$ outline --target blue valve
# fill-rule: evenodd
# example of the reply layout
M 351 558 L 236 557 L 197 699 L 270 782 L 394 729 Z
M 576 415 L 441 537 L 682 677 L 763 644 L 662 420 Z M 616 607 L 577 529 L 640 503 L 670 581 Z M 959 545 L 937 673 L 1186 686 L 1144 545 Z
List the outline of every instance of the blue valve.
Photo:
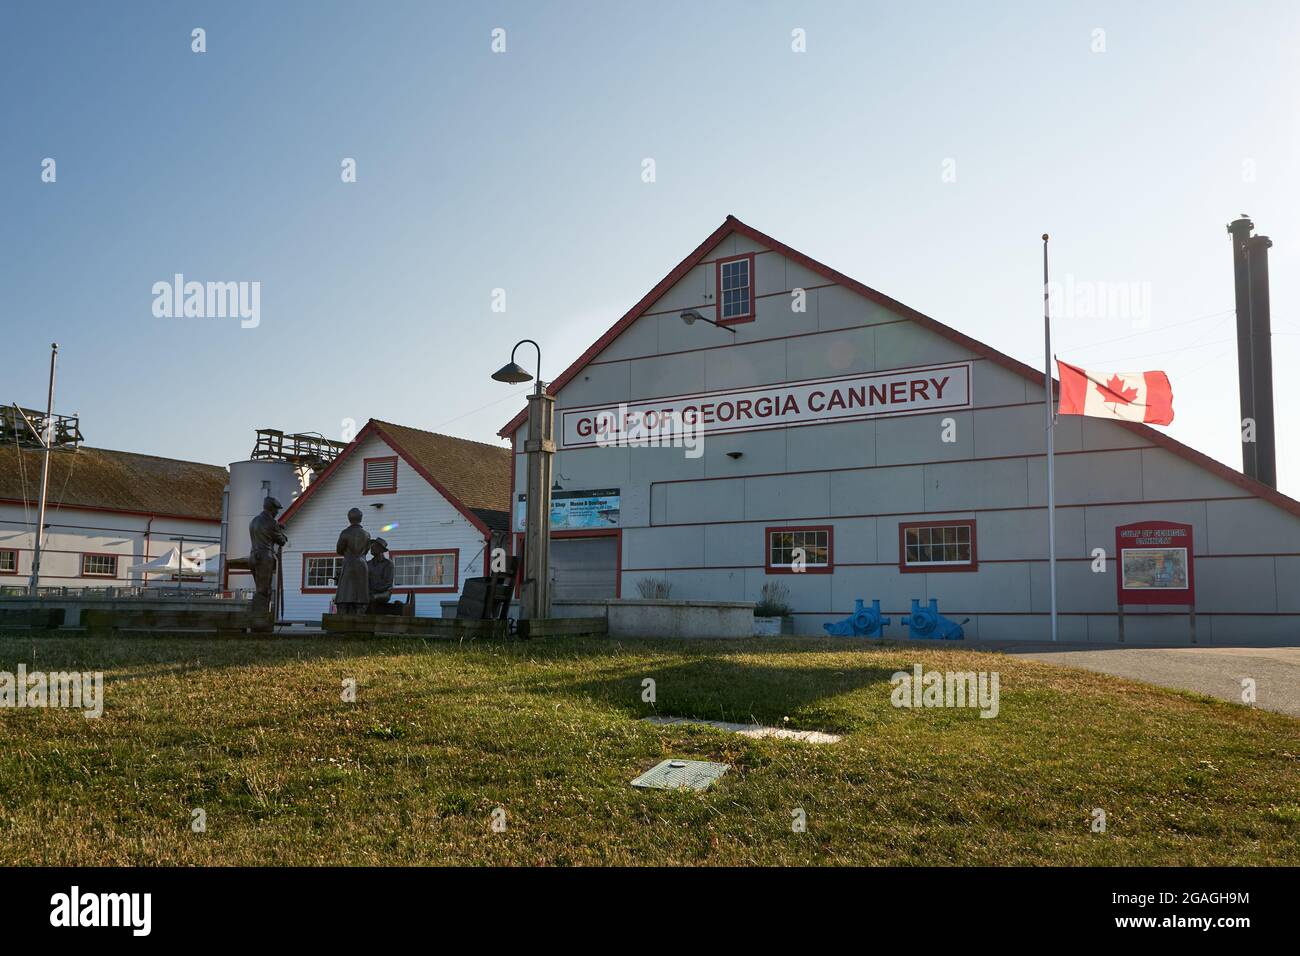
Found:
M 855 599 L 855 612 L 840 622 L 823 624 L 828 635 L 837 636 L 880 637 L 884 626 L 891 623 L 891 618 L 881 616 L 879 599 L 874 599 L 870 608 L 865 607 L 863 599 Z
M 911 610 L 904 623 L 908 627 L 909 639 L 964 640 L 963 624 L 970 622 L 968 618 L 958 623 L 939 614 L 936 598 L 931 598 L 927 608 L 921 608 L 919 599 L 911 599 Z

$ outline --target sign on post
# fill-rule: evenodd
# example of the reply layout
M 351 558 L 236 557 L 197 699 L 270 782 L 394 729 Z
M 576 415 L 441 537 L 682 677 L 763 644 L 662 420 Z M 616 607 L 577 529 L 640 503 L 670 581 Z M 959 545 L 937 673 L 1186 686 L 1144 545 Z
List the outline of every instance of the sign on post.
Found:
M 1144 521 L 1116 527 L 1115 550 L 1120 641 L 1124 640 L 1124 605 L 1184 605 L 1188 607 L 1192 638 L 1195 644 L 1195 596 L 1193 528 L 1190 524 L 1165 521 Z

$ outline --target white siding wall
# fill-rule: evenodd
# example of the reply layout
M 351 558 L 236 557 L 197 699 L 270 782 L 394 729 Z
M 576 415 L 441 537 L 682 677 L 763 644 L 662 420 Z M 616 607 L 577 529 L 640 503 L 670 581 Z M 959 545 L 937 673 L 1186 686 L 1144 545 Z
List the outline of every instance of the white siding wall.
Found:
M 50 507 L 46 515 L 47 535 L 43 543 L 41 585 L 79 587 L 139 585 L 145 583 L 139 574 L 131 575 L 128 570 L 131 566 L 161 556 L 181 543 L 170 539 L 188 536 L 184 546 L 187 553 L 193 547 L 204 547 L 209 554 L 216 554 L 221 522 L 181 519 L 141 515 Z M 19 551 L 17 576 L 0 574 L 0 585 L 25 585 L 31 572 L 36 509 L 13 504 L 0 504 L 0 549 Z M 112 554 L 118 556 L 117 578 L 80 577 L 82 553 Z M 149 575 L 149 585 L 175 585 L 168 575 Z M 206 585 L 183 585 L 214 587 L 215 576 Z M 210 570 L 215 575 L 218 563 L 213 560 Z
M 395 455 L 394 451 L 377 436 L 371 436 L 317 489 L 285 526 L 290 543 L 285 549 L 285 619 L 315 621 L 330 610 L 333 594 L 301 593 L 303 553 L 318 552 L 334 553 L 340 531 L 347 527 L 347 511 L 354 506 L 364 511 L 363 525 L 373 537 L 384 536 L 392 551 L 457 548 L 460 557 L 456 592 L 415 594 L 416 614 L 427 617 L 441 617 L 440 601 L 456 599 L 466 578 L 482 575 L 485 536 L 453 505 L 440 494 L 403 459 L 398 459 L 397 491 L 391 494 L 362 495 L 363 459 Z M 381 526 L 397 523 L 392 531 L 380 531 Z M 405 600 L 405 593 L 398 591 L 394 600 Z M 385 505 L 381 510 L 370 507 L 378 503 Z
M 695 267 L 559 393 L 556 409 L 966 359 L 973 359 L 973 409 L 953 412 L 751 432 L 707 438 L 702 458 L 686 459 L 681 449 L 577 449 L 557 452 L 554 469 L 569 489 L 620 487 L 622 494 L 622 594 L 634 596 L 641 577 L 667 577 L 677 599 L 755 600 L 765 580 L 789 586 L 799 632 L 821 633 L 821 624 L 851 613 L 854 598 L 879 599 L 896 620 L 888 634 L 902 636 L 897 620 L 914 599 L 938 598 L 941 612 L 972 619 L 967 632 L 988 639 L 1045 638 L 1048 604 L 1042 387 L 771 252 L 756 255 L 757 321 L 736 325 L 736 335 L 678 319 L 680 309 L 695 307 L 713 316 L 713 261 Z M 1300 640 L 1300 605 L 1293 582 L 1300 567 L 1300 519 L 1114 423 L 1063 416 L 1056 431 L 1058 585 L 1064 640 L 1115 639 L 1114 528 L 1139 519 L 1191 522 L 1195 538 L 1199 637 L 1219 644 L 1255 640 Z M 932 518 L 976 518 L 980 568 L 976 572 L 899 573 L 898 523 Z M 763 567 L 764 527 L 800 523 L 834 527 L 835 573 L 769 576 Z M 1153 618 L 1128 624 L 1128 640 L 1188 641 L 1185 618 Z M 733 235 L 712 256 L 754 251 L 753 243 Z M 1104 547 L 1111 564 L 1107 574 L 1090 572 L 1091 550 Z M 791 288 L 807 289 L 807 312 L 791 312 Z M 956 442 L 941 441 L 941 420 L 956 421 Z M 515 457 L 516 490 L 525 486 L 524 455 Z

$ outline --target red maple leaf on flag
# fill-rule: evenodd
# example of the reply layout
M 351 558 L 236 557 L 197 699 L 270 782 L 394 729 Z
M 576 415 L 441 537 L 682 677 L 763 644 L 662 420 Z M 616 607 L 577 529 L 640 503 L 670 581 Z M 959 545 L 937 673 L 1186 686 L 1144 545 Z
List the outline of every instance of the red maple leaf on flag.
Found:
M 1113 375 L 1104 385 L 1096 382 L 1096 388 L 1101 395 L 1105 403 L 1116 404 L 1131 404 L 1138 394 L 1137 388 L 1125 388 L 1125 382 L 1117 375 Z

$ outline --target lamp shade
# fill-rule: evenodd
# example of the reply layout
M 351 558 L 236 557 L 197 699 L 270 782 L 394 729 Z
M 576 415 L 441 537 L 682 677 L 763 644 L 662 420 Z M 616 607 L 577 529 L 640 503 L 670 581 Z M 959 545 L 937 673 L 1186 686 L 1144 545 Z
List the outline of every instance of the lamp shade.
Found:
M 491 375 L 491 378 L 496 381 L 513 384 L 518 384 L 531 381 L 533 376 L 516 363 L 512 361 Z

